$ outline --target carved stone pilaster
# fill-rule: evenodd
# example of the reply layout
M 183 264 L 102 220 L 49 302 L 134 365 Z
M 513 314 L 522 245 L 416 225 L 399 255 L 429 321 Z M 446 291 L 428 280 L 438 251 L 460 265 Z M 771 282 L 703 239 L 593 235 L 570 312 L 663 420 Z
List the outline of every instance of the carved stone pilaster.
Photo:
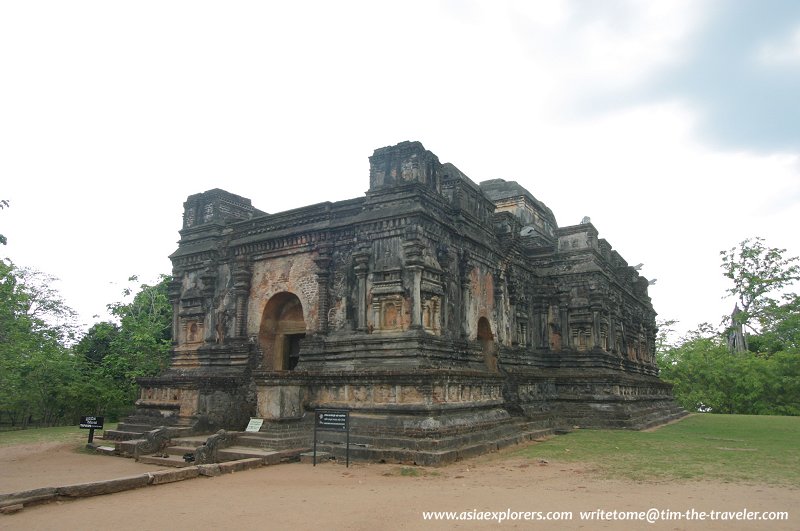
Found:
M 450 317 L 448 309 L 449 305 L 449 287 L 452 280 L 452 274 L 451 270 L 452 260 L 449 250 L 446 245 L 442 244 L 437 249 L 437 258 L 442 271 L 441 277 L 443 293 L 440 306 L 441 310 L 441 317 L 440 326 L 441 330 L 449 330 L 450 326 Z
M 549 349 L 549 328 L 547 322 L 547 306 L 541 302 L 537 302 L 532 305 L 534 319 L 533 344 L 536 347 L 544 349 Z
M 608 351 L 614 353 L 617 351 L 616 339 L 617 313 L 616 309 L 612 307 L 608 312 L 608 330 L 607 335 L 608 347 Z
M 356 275 L 357 284 L 356 319 L 356 330 L 363 332 L 367 332 L 367 287 L 366 283 L 370 253 L 368 249 L 363 248 L 353 254 L 354 271 Z
M 421 290 L 423 263 L 423 251 L 424 247 L 416 233 L 411 233 L 410 240 L 403 243 L 406 268 L 412 273 L 411 299 L 411 329 L 422 329 L 422 300 Z
M 468 334 L 467 329 L 467 301 L 469 300 L 470 280 L 470 273 L 472 266 L 468 251 L 463 251 L 459 258 L 460 288 L 461 286 L 461 303 L 459 306 L 459 313 L 458 317 L 460 325 L 459 326 L 462 338 L 467 338 Z
M 602 298 L 601 298 L 600 294 L 594 294 L 590 299 L 590 310 L 592 318 L 592 349 L 602 349 L 601 336 L 601 314 L 603 310 Z
M 216 318 L 214 310 L 214 297 L 216 290 L 216 282 L 217 274 L 215 264 L 209 261 L 200 275 L 202 283 L 202 290 L 203 302 L 202 306 L 205 317 L 205 328 L 204 341 L 211 342 L 215 341 Z
M 181 273 L 177 270 L 173 270 L 172 277 L 168 287 L 168 294 L 172 307 L 172 344 L 177 346 L 178 342 L 180 329 L 179 315 L 180 311 L 180 298 L 182 291 Z
M 321 334 L 327 334 L 328 328 L 329 298 L 330 266 L 332 261 L 330 244 L 320 246 L 318 256 L 314 260 L 317 267 L 316 273 L 318 286 L 319 324 L 318 332 Z
M 569 307 L 570 303 L 570 296 L 567 294 L 562 294 L 559 298 L 559 318 L 561 326 L 561 333 L 562 349 L 567 349 L 571 348 L 571 329 L 569 319 L 570 315 L 570 311 Z
M 217 274 L 216 269 L 213 263 L 209 262 L 206 267 L 202 272 L 200 276 L 203 287 L 203 296 L 206 298 L 212 298 L 215 293 L 215 289 Z
M 243 258 L 236 261 L 236 268 L 234 274 L 235 314 L 235 333 L 238 338 L 247 336 L 247 302 L 249 297 L 249 293 L 252 273 L 251 272 L 249 262 Z

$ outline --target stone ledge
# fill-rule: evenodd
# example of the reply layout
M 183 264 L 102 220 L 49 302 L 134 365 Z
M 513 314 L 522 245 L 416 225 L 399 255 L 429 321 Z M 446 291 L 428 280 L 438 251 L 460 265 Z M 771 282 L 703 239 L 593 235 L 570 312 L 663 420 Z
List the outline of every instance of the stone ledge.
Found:
M 247 458 L 238 460 L 219 463 L 218 465 L 220 473 L 230 473 L 242 471 L 260 467 L 264 465 L 264 461 L 263 458 Z
M 161 470 L 149 473 L 151 480 L 150 484 L 156 485 L 180 481 L 193 478 L 198 477 L 200 473 L 197 467 L 186 467 L 172 470 Z
M 57 487 L 56 490 L 58 496 L 71 498 L 76 497 L 88 497 L 106 494 L 143 487 L 149 485 L 151 481 L 151 475 L 147 473 L 140 475 L 100 481 L 77 484 Z
M 73 499 L 114 493 L 138 488 L 175 482 L 202 476 L 218 476 L 224 473 L 231 473 L 261 467 L 264 463 L 261 458 L 251 458 L 216 464 L 200 465 L 177 469 L 161 470 L 134 476 L 55 487 L 46 487 L 4 494 L 0 494 L 0 514 L 11 514 L 20 510 L 26 506 L 62 499 Z
M 218 463 L 213 463 L 209 464 L 197 465 L 199 475 L 209 477 L 213 477 L 221 475 L 220 467 Z
M 57 496 L 57 491 L 56 487 L 45 487 L 35 489 L 11 493 L 5 494 L 0 494 L 0 508 L 20 504 L 29 504 L 52 500 Z

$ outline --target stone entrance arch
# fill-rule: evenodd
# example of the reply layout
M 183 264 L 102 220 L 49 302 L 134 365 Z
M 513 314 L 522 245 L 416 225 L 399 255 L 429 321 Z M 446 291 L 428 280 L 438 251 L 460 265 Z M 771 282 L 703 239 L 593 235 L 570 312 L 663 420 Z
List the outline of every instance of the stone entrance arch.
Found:
M 486 365 L 490 371 L 497 371 L 497 348 L 494 341 L 494 336 L 492 332 L 490 323 L 486 317 L 481 317 L 478 321 L 477 334 L 477 338 L 480 343 Z
M 301 302 L 295 294 L 288 292 L 282 292 L 275 295 L 268 301 L 263 313 L 259 333 L 259 344 L 264 356 L 264 368 L 281 371 L 294 369 L 299 361 L 300 347 L 300 339 L 305 338 L 306 329 Z

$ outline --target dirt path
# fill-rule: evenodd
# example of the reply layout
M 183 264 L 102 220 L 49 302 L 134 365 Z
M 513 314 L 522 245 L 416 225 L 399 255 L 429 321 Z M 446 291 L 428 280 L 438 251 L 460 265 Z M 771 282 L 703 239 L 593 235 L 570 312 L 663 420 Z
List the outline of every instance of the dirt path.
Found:
M 359 463 L 348 468 L 330 463 L 315 467 L 299 463 L 269 467 L 212 478 L 201 478 L 92 498 L 34 506 L 12 515 L 0 515 L 0 529 L 48 530 L 63 529 L 99 530 L 196 529 L 318 529 L 495 529 L 647 529 L 660 530 L 741 529 L 800 530 L 800 490 L 774 487 L 705 482 L 639 483 L 601 479 L 577 465 L 551 462 L 543 465 L 499 453 L 436 469 Z M 0 493 L 130 475 L 157 469 L 131 460 L 76 452 L 74 446 L 41 444 L 34 447 L 0 447 Z M 651 508 L 676 511 L 789 511 L 789 521 L 709 521 L 663 520 L 650 525 L 644 521 L 581 521 L 579 511 L 646 511 Z M 572 521 L 553 522 L 531 521 L 425 521 L 422 511 L 573 511 Z

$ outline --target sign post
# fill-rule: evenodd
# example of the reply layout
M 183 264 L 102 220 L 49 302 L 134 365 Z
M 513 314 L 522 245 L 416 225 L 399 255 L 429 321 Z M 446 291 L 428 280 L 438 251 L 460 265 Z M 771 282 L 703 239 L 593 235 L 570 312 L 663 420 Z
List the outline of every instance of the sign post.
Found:
M 349 410 L 319 409 L 315 411 L 314 437 L 313 454 L 313 466 L 316 466 L 317 442 L 317 431 L 346 432 L 346 467 L 349 467 L 349 450 L 350 444 L 349 429 L 350 425 L 349 420 Z
M 87 446 L 91 447 L 93 442 L 94 432 L 95 429 L 103 429 L 104 421 L 104 417 L 100 416 L 81 416 L 80 421 L 80 429 L 89 429 L 88 439 Z

